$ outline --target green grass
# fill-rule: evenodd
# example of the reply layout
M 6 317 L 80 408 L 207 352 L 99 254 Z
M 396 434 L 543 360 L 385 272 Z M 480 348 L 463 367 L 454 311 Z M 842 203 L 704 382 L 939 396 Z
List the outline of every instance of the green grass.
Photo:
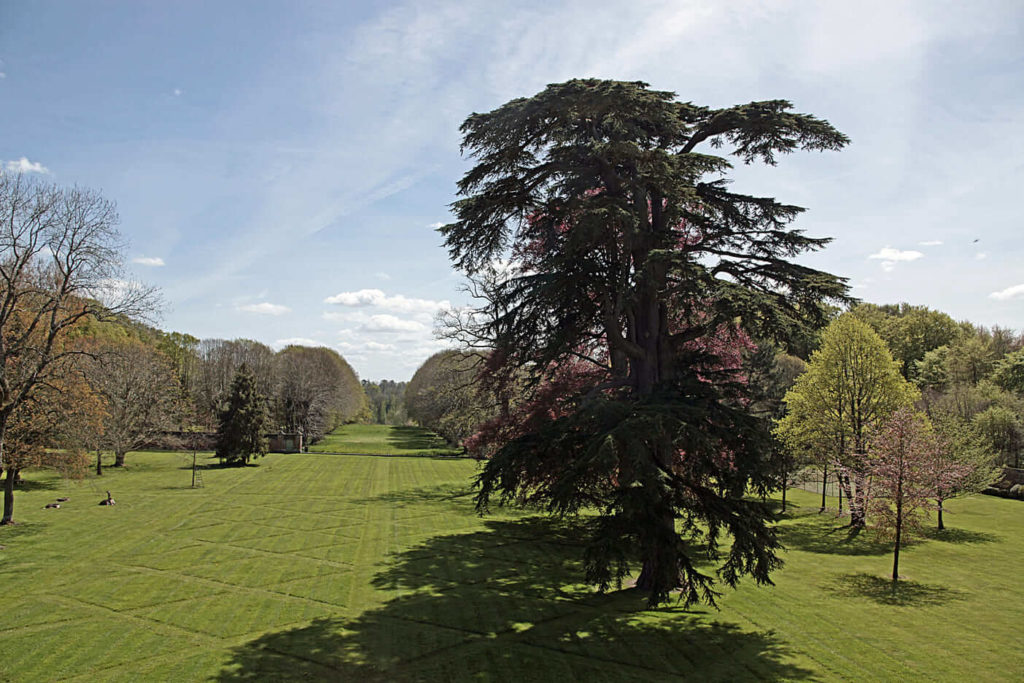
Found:
M 404 455 L 461 456 L 461 449 L 452 448 L 442 438 L 431 432 L 414 427 L 353 424 L 344 426 L 327 435 L 324 439 L 309 448 L 310 452 Z
M 919 541 L 903 553 L 903 587 L 893 595 L 885 578 L 892 563 L 888 547 L 865 535 L 850 540 L 834 515 L 817 515 L 817 496 L 792 490 L 797 506 L 781 525 L 788 551 L 773 589 L 744 584 L 724 595 L 720 610 L 668 608 L 647 612 L 634 590 L 598 595 L 580 584 L 579 530 L 541 517 L 507 514 L 477 518 L 467 484 L 478 464 L 467 459 L 358 457 L 315 454 L 269 455 L 255 467 L 206 469 L 204 489 L 188 489 L 190 456 L 170 453 L 129 454 L 129 468 L 78 484 L 34 474 L 37 485 L 17 496 L 19 526 L 0 529 L 0 582 L 6 599 L 0 615 L 0 677 L 14 681 L 199 680 L 246 681 L 305 680 L 663 681 L 676 680 L 1021 680 L 1024 662 L 1019 646 L 1024 600 L 1020 571 L 1024 557 L 1024 503 L 981 497 L 950 503 L 949 532 Z M 42 505 L 63 494 L 72 498 L 61 510 L 43 510 Z M 112 509 L 96 505 L 109 487 L 118 503 Z M 391 430 L 378 427 L 378 442 L 387 444 Z M 373 431 L 362 427 L 355 436 L 369 441 Z

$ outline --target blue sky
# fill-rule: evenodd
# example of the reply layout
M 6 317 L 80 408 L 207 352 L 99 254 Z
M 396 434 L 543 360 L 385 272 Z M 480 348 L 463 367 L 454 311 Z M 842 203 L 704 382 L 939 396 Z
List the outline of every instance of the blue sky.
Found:
M 161 326 L 203 337 L 250 337 L 276 346 L 299 339 L 336 347 L 365 379 L 406 379 L 440 344 L 431 337 L 432 315 L 438 305 L 466 303 L 433 225 L 446 221 L 456 181 L 469 165 L 459 154 L 458 126 L 466 116 L 576 76 L 642 80 L 698 103 L 719 106 L 767 98 L 790 98 L 798 109 L 827 118 L 854 140 L 843 153 L 792 155 L 774 169 L 739 168 L 735 188 L 809 207 L 798 226 L 836 241 L 806 262 L 851 278 L 855 295 L 877 303 L 906 301 L 944 310 L 959 319 L 1024 329 L 1024 253 L 1019 195 L 1024 189 L 1024 5 L 1018 2 L 735 2 L 682 0 L 614 2 L 234 2 L 69 2 L 0 2 L 0 165 L 96 188 L 118 203 L 135 275 L 162 288 L 167 303 Z

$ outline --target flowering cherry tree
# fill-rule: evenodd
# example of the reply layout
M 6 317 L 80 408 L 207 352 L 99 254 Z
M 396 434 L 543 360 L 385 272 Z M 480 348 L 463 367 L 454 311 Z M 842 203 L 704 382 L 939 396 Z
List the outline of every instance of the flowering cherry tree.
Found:
M 869 507 L 875 527 L 882 536 L 892 539 L 894 551 L 892 581 L 898 582 L 899 557 L 901 545 L 909 534 L 920 528 L 921 518 L 932 506 L 932 501 L 955 489 L 969 472 L 944 457 L 944 446 L 923 417 L 906 408 L 900 408 L 880 428 L 870 441 L 868 453 L 861 456 L 866 460 L 873 487 L 873 494 Z

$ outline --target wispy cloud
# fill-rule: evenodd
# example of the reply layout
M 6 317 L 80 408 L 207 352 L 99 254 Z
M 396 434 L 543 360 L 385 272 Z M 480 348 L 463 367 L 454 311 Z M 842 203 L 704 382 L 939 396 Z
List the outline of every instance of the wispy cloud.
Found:
M 291 312 L 290 308 L 286 306 L 265 302 L 239 306 L 238 310 L 251 313 L 266 315 L 278 316 Z
M 380 271 L 381 272 L 377 272 L 373 275 L 379 279 L 387 281 L 391 280 L 391 276 L 388 273 Z
M 882 269 L 888 272 L 893 270 L 898 262 L 910 262 L 921 258 L 925 255 L 922 252 L 914 250 L 901 250 L 886 246 L 876 253 L 869 255 L 868 259 L 876 259 L 882 261 L 881 265 Z
M 183 94 L 183 90 L 179 88 L 176 88 L 172 91 L 174 96 L 178 97 L 182 95 Z
M 987 258 L 988 254 L 984 252 L 979 252 L 975 254 L 975 260 L 984 260 Z
M 426 227 L 428 227 L 435 230 L 445 225 L 445 223 L 443 222 L 435 222 L 430 224 Z
M 1024 284 L 1020 284 L 995 292 L 993 292 L 988 296 L 993 299 L 1002 301 L 1020 298 L 1024 298 Z
M 931 240 L 927 241 L 922 241 L 918 243 L 921 246 L 938 246 L 943 245 L 943 241 L 939 240 Z
M 162 267 L 166 265 L 164 261 L 161 257 L 149 257 L 141 256 L 132 259 L 131 263 L 152 267 Z
M 378 314 L 370 317 L 369 321 L 362 326 L 362 329 L 369 332 L 383 332 L 387 333 L 404 332 L 424 332 L 427 328 L 425 325 L 416 321 L 404 319 L 388 314 Z
M 51 171 L 39 162 L 32 162 L 24 156 L 17 160 L 7 161 L 4 165 L 7 171 L 18 173 L 34 173 L 47 174 Z

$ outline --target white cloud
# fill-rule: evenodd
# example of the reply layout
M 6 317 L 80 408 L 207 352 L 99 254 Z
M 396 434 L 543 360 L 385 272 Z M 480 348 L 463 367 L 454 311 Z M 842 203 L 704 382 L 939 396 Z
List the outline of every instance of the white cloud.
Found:
M 177 97 L 182 95 L 184 91 L 178 88 L 173 89 L 173 95 Z
M 912 250 L 899 250 L 886 246 L 877 253 L 871 255 L 867 258 L 874 259 L 880 259 L 884 261 L 900 262 L 901 261 L 913 261 L 923 257 L 923 253 Z
M 417 321 L 402 319 L 392 315 L 386 314 L 372 315 L 368 322 L 363 325 L 362 329 L 371 332 L 419 332 L 428 329 L 425 325 Z
M 329 347 L 329 344 L 308 338 L 296 337 L 277 340 L 271 344 L 272 347 L 279 350 L 288 346 L 321 347 Z
M 432 315 L 441 309 L 450 308 L 451 304 L 447 299 L 439 301 L 407 297 L 400 295 L 389 296 L 379 289 L 364 289 L 353 292 L 342 292 L 325 299 L 324 303 L 349 307 L 367 307 L 371 306 L 404 313 L 416 313 Z
M 4 72 L 0 72 L 0 79 L 2 79 L 6 78 L 6 73 Z
M 884 271 L 891 272 L 895 267 L 898 262 L 909 262 L 914 261 L 923 257 L 923 253 L 915 250 L 900 250 L 887 246 L 876 253 L 869 255 L 868 259 L 878 259 L 882 260 L 881 266 Z
M 379 301 L 383 300 L 386 296 L 384 292 L 378 289 L 365 289 L 354 292 L 342 292 L 326 298 L 323 303 L 346 306 L 364 306 L 377 305 Z
M 132 259 L 132 263 L 153 267 L 160 267 L 165 266 L 164 260 L 160 257 L 147 257 L 141 256 Z
M 279 316 L 287 313 L 291 311 L 290 307 L 266 302 L 254 304 L 244 305 L 237 307 L 240 311 L 265 315 Z
M 975 260 L 983 260 L 987 258 L 987 253 L 983 252 L 980 252 L 975 254 Z
M 391 277 L 388 273 L 380 271 L 382 272 L 377 272 L 373 275 L 379 279 L 384 280 L 386 281 L 391 280 Z
M 1018 284 L 996 292 L 992 292 L 989 296 L 990 298 L 998 300 L 1008 300 L 1020 298 L 1024 298 L 1024 284 Z
M 428 227 L 435 230 L 447 224 L 443 222 L 436 222 L 428 225 Z
M 5 167 L 7 171 L 19 173 L 35 173 L 46 174 L 50 173 L 49 169 L 45 167 L 39 162 L 31 162 L 24 156 L 17 160 L 7 161 Z
M 922 241 L 918 243 L 921 246 L 938 246 L 943 245 L 943 241 L 939 240 L 931 240 L 927 241 Z

